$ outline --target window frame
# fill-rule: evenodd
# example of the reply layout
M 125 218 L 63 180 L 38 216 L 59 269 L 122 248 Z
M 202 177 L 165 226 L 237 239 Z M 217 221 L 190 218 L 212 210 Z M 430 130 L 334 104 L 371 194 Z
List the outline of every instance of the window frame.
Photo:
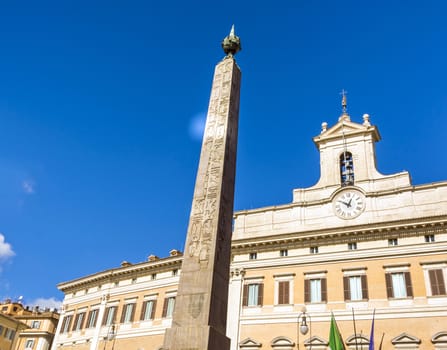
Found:
M 88 315 L 86 319 L 85 328 L 89 329 L 90 328 L 95 328 L 97 324 L 98 320 L 99 310 L 99 308 L 97 307 L 89 310 Z
M 152 298 L 150 299 L 144 300 L 142 306 L 141 310 L 140 319 L 142 321 L 149 321 L 154 319 L 155 318 L 155 314 L 157 302 L 157 300 L 156 298 Z M 148 314 L 147 309 L 148 311 L 148 304 L 151 304 L 151 308 L 149 316 Z
M 364 272 L 360 274 L 347 274 L 343 276 L 344 299 L 345 301 L 354 302 L 365 301 L 369 299 L 368 291 L 367 276 Z M 352 288 L 351 279 L 353 278 L 360 278 L 360 292 L 362 297 L 359 299 L 352 299 Z
M 259 281 L 255 282 L 244 283 L 243 287 L 243 296 L 242 305 L 245 307 L 259 307 L 263 306 L 264 288 L 264 283 Z M 250 296 L 251 290 L 252 288 L 256 288 L 255 286 L 257 286 L 257 291 L 256 300 L 255 302 L 250 302 Z
M 387 293 L 387 299 L 409 299 L 413 298 L 413 290 L 411 276 L 410 271 L 406 270 L 407 271 L 401 270 L 403 271 L 387 271 L 385 274 L 385 281 Z M 393 283 L 393 275 L 397 275 L 399 274 L 403 276 L 403 286 L 401 286 L 405 291 L 405 296 L 396 296 L 395 286 Z
M 164 299 L 162 315 L 163 318 L 172 318 L 175 306 L 176 295 L 166 295 Z
M 120 323 L 123 324 L 132 323 L 134 320 L 134 316 L 136 307 L 136 303 L 133 301 L 129 302 L 126 302 L 123 306 L 121 314 Z M 130 308 L 130 312 L 129 310 Z

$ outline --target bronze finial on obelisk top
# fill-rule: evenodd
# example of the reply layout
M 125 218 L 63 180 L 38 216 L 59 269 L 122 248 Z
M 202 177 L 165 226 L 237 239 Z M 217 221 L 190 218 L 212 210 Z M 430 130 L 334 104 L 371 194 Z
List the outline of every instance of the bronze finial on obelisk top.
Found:
M 222 43 L 222 47 L 224 51 L 227 56 L 233 56 L 242 49 L 241 44 L 240 38 L 239 37 L 235 35 L 234 25 L 233 24 L 229 35 L 223 39 Z
M 171 327 L 166 330 L 163 347 L 164 350 L 230 350 L 230 340 L 226 335 L 227 310 L 231 252 L 231 243 L 238 129 L 241 72 L 235 61 L 234 56 L 240 49 L 240 39 L 235 35 L 233 27 L 229 35 L 223 40 L 222 44 L 226 57 L 216 64 L 201 151 L 184 250 L 182 265 Z

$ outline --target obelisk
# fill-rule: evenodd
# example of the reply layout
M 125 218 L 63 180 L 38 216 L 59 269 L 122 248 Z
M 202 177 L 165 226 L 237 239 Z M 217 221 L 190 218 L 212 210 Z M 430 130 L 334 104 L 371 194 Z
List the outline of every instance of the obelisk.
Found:
M 241 49 L 239 37 L 235 35 L 233 26 L 229 35 L 221 42 L 226 56 L 216 65 L 213 81 L 192 205 L 178 290 L 171 328 L 166 331 L 163 350 L 229 350 L 231 341 L 226 336 L 226 323 L 228 296 L 228 288 L 234 195 L 241 73 L 233 56 Z

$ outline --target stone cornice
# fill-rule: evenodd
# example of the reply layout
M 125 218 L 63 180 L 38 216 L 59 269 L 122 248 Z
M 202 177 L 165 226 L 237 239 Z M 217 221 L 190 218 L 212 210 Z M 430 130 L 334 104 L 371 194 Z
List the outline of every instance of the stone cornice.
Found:
M 165 258 L 154 261 L 149 261 L 118 268 L 110 269 L 84 277 L 61 283 L 57 285 L 58 289 L 65 293 L 109 282 L 114 282 L 126 278 L 135 278 L 135 277 L 148 275 L 152 273 L 157 273 L 174 268 L 181 268 L 182 256 L 178 256 Z
M 235 211 L 233 216 L 236 220 L 237 216 L 254 214 L 271 211 L 289 209 L 300 207 L 305 207 L 325 204 L 331 202 L 333 196 L 322 199 L 311 201 L 302 201 L 263 207 L 259 208 Z M 425 190 L 440 187 L 447 187 L 447 181 L 440 181 L 426 184 L 409 186 L 401 187 L 390 190 L 385 190 L 377 192 L 365 192 L 361 186 L 361 182 L 359 182 L 360 186 L 359 186 L 364 192 L 366 197 L 378 197 L 387 195 L 387 196 L 410 191 Z M 402 172 L 386 176 L 389 178 L 398 177 L 406 172 Z M 304 189 L 293 189 L 296 190 L 307 190 L 311 191 L 322 190 L 322 188 L 311 188 Z M 334 194 L 340 187 L 338 186 L 334 186 Z
M 385 222 L 370 224 L 345 227 L 337 227 L 325 229 L 274 235 L 233 240 L 232 245 L 232 252 L 239 254 L 245 252 L 253 251 L 254 248 L 258 251 L 274 249 L 275 246 L 283 248 L 289 245 L 295 248 L 345 243 L 378 240 L 393 238 L 399 238 L 443 233 L 447 232 L 447 214 L 442 216 L 418 218 Z

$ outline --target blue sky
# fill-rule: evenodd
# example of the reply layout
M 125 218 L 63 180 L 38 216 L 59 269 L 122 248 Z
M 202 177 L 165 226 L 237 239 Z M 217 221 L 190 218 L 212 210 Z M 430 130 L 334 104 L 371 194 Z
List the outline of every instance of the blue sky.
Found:
M 235 210 L 291 202 L 293 188 L 312 186 L 319 178 L 319 156 L 311 138 L 319 133 L 323 120 L 333 126 L 341 112 L 339 91 L 348 90 L 348 109 L 352 120 L 360 123 L 363 113 L 370 114 L 372 123 L 378 126 L 383 139 L 377 146 L 377 167 L 384 175 L 408 169 L 415 184 L 446 180 L 447 52 L 445 41 L 447 34 L 447 4 L 443 1 L 227 1 L 67 1 L 1 2 L 0 10 L 0 298 L 24 296 L 25 303 L 50 303 L 64 298 L 56 287 L 57 283 L 118 266 L 121 261 L 142 262 L 151 254 L 166 256 L 171 248 L 183 249 L 201 143 L 195 130 L 206 113 L 214 65 L 224 56 L 219 44 L 234 22 L 244 49 L 236 56 L 243 73 L 242 81 Z

